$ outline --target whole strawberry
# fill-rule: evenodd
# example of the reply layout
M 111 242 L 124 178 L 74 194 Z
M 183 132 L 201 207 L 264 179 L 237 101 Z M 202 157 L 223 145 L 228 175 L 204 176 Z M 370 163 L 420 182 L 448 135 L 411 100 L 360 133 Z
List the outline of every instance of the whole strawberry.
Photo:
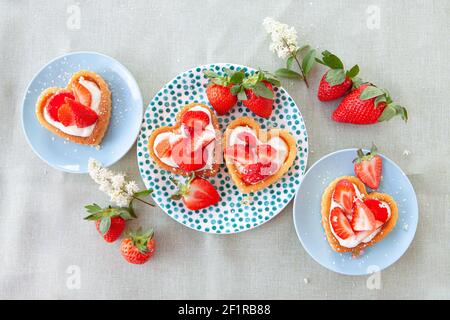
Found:
M 318 90 L 318 99 L 321 101 L 327 101 L 334 100 L 345 95 L 351 88 L 353 84 L 353 80 L 359 72 L 359 66 L 355 65 L 349 70 L 345 72 L 343 62 L 335 55 L 325 50 L 322 54 L 322 60 L 316 58 L 316 61 L 330 68 L 323 76 L 320 82 Z
M 132 209 L 130 208 L 114 208 L 110 206 L 103 208 L 94 203 L 94 204 L 85 206 L 89 215 L 83 219 L 90 221 L 95 221 L 97 231 L 100 233 L 106 242 L 113 242 L 117 240 L 121 235 L 125 227 L 126 221 L 130 219 L 136 218 Z
M 357 150 L 357 158 L 353 159 L 354 165 L 354 171 L 356 175 L 364 184 L 373 189 L 378 189 L 381 181 L 382 171 L 382 159 L 377 153 L 377 147 L 373 144 L 371 149 L 369 153 L 364 154 L 361 148 Z
M 149 260 L 153 255 L 155 251 L 155 245 L 154 234 L 153 229 L 145 232 L 138 231 L 131 231 L 128 233 L 126 238 L 122 240 L 121 244 L 120 249 L 122 255 L 126 261 L 132 264 L 143 264 Z
M 225 76 L 220 76 L 216 73 L 210 70 L 205 70 L 204 75 L 211 80 L 206 90 L 207 97 L 211 105 L 219 115 L 223 115 L 229 112 L 229 111 L 237 102 L 236 92 L 234 95 L 231 91 L 232 85 L 240 85 L 246 74 L 242 71 L 235 71 L 228 69 L 224 69 Z
M 337 122 L 340 122 L 356 124 L 373 124 L 379 122 L 386 121 L 398 115 L 406 122 L 408 118 L 407 109 L 393 102 L 387 90 L 379 88 L 371 84 L 364 83 L 349 93 L 341 102 L 332 115 L 332 119 Z
M 257 115 L 264 118 L 268 118 L 271 116 L 274 97 L 274 93 L 273 86 L 280 86 L 280 82 L 277 77 L 266 71 L 260 70 L 249 76 L 244 79 L 241 86 L 235 86 L 232 88 L 232 92 L 238 91 L 238 99 L 247 107 Z
M 177 180 L 173 178 L 169 179 L 179 188 L 171 197 L 172 200 L 182 200 L 186 207 L 191 210 L 199 210 L 217 204 L 220 200 L 220 195 L 211 183 L 203 178 L 197 177 L 193 174 L 185 183 L 181 183 Z

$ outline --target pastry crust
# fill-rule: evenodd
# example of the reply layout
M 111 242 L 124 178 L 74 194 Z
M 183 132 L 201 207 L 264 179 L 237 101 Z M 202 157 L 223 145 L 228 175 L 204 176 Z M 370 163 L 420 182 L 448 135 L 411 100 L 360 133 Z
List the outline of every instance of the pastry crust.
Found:
M 390 233 L 394 228 L 398 219 L 398 208 L 394 199 L 389 195 L 384 193 L 374 192 L 368 194 L 365 185 L 357 177 L 351 176 L 342 176 L 331 182 L 324 191 L 321 202 L 321 206 L 322 224 L 328 241 L 333 250 L 337 252 L 352 252 L 357 255 L 364 248 L 371 246 L 380 241 Z M 332 195 L 338 182 L 344 179 L 346 179 L 356 185 L 360 193 L 364 195 L 364 198 L 374 198 L 386 202 L 389 206 L 391 210 L 391 215 L 389 219 L 382 227 L 380 231 L 376 234 L 372 240 L 366 243 L 361 242 L 360 244 L 353 248 L 349 248 L 341 246 L 338 241 L 333 235 L 329 221 L 330 210 L 332 199 Z
M 210 169 L 195 171 L 196 176 L 211 177 L 216 175 L 219 170 L 221 159 L 221 141 L 219 124 L 216 116 L 212 110 L 206 105 L 199 103 L 192 103 L 185 106 L 177 113 L 175 126 L 165 126 L 155 129 L 151 134 L 148 141 L 148 149 L 151 157 L 157 165 L 163 169 L 182 176 L 190 176 L 192 172 L 183 170 L 179 168 L 173 167 L 161 161 L 154 151 L 154 141 L 159 134 L 176 130 L 181 127 L 181 119 L 184 114 L 192 108 L 196 106 L 200 106 L 206 108 L 210 114 L 211 118 L 211 121 L 216 133 L 216 138 L 214 152 L 214 158 L 213 163 Z
M 242 193 L 249 193 L 264 189 L 278 180 L 287 172 L 288 172 L 296 157 L 296 142 L 294 138 L 287 130 L 279 129 L 272 129 L 268 131 L 261 130 L 260 126 L 254 119 L 247 117 L 242 117 L 231 122 L 226 129 L 224 137 L 224 143 L 225 149 L 229 144 L 229 138 L 233 129 L 240 126 L 247 126 L 251 128 L 255 131 L 256 135 L 260 141 L 265 142 L 269 141 L 272 137 L 277 136 L 284 140 L 289 149 L 289 151 L 284 163 L 276 173 L 261 181 L 252 185 L 245 184 L 240 177 L 240 174 L 232 160 L 225 156 L 225 162 L 232 179 L 235 184 Z
M 99 145 L 101 142 L 108 128 L 111 112 L 111 93 L 107 84 L 99 75 L 94 72 L 85 70 L 81 70 L 73 74 L 66 88 L 61 88 L 53 87 L 45 89 L 40 95 L 36 104 L 36 115 L 40 124 L 48 130 L 61 137 L 68 140 L 79 144 L 94 145 Z M 77 82 L 80 77 L 83 77 L 87 80 L 94 81 L 101 91 L 101 97 L 99 105 L 98 118 L 97 122 L 90 136 L 84 137 L 80 137 L 68 134 L 55 127 L 48 122 L 47 121 L 44 116 L 44 109 L 49 98 L 59 91 L 64 90 L 74 91 L 72 89 L 73 85 Z

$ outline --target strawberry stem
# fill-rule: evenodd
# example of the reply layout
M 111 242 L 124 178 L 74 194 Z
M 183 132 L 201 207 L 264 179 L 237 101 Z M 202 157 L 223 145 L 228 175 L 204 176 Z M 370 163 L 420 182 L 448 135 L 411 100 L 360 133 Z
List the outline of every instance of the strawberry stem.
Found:
M 150 206 L 154 207 L 155 205 L 139 198 L 134 196 L 133 194 L 132 198 L 142 202 Z

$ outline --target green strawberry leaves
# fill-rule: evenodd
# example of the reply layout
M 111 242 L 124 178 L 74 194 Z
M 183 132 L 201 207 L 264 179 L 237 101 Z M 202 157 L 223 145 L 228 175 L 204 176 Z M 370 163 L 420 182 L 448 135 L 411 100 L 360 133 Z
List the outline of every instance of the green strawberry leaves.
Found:
M 346 76 L 350 78 L 354 78 L 358 75 L 360 70 L 358 65 L 354 65 L 350 70 L 346 72 Z
M 351 79 L 355 78 L 359 72 L 359 66 L 355 65 L 349 70 L 345 72 L 343 62 L 335 55 L 328 51 L 322 51 L 322 60 L 317 58 L 316 59 L 317 62 L 331 69 L 326 73 L 326 81 L 332 86 L 340 85 L 344 82 L 347 77 Z
M 396 116 L 400 116 L 403 121 L 407 122 L 408 118 L 408 113 L 406 108 L 398 104 L 393 102 L 391 97 L 389 93 L 386 89 L 379 88 L 372 85 L 368 85 L 360 94 L 360 100 L 367 100 L 375 98 L 374 101 L 374 106 L 378 107 L 381 102 L 386 104 L 385 108 L 379 118 L 377 122 L 388 121 Z
M 144 254 L 148 252 L 148 242 L 152 240 L 154 236 L 154 231 L 155 230 L 151 229 L 144 231 L 140 228 L 138 230 L 134 231 L 132 230 L 127 232 L 127 237 L 131 239 L 133 244 L 140 252 Z
M 346 75 L 344 70 L 342 69 L 332 69 L 328 71 L 326 75 L 326 80 L 331 86 L 335 86 L 341 84 L 345 81 Z
M 111 217 L 103 217 L 101 220 L 99 227 L 99 229 L 102 235 L 105 235 L 108 231 L 110 229 L 111 223 Z
M 102 234 L 103 235 L 107 233 L 110 227 L 111 223 L 111 218 L 119 216 L 125 220 L 129 220 L 137 218 L 131 205 L 128 207 L 122 207 L 114 208 L 110 206 L 105 208 L 101 208 L 98 204 L 93 203 L 93 204 L 85 206 L 86 210 L 90 214 L 83 219 L 85 220 L 92 221 L 96 221 L 100 220 L 99 229 Z
M 204 76 L 210 79 L 211 79 L 211 83 L 223 86 L 227 86 L 235 84 L 239 84 L 242 83 L 242 82 L 245 77 L 245 73 L 242 71 L 236 71 L 229 69 L 224 69 L 224 76 L 221 76 L 217 73 L 211 70 L 203 70 Z
M 322 52 L 322 60 L 316 58 L 316 62 L 317 62 L 330 68 L 331 69 L 344 69 L 344 66 L 342 62 L 337 56 L 326 50 Z

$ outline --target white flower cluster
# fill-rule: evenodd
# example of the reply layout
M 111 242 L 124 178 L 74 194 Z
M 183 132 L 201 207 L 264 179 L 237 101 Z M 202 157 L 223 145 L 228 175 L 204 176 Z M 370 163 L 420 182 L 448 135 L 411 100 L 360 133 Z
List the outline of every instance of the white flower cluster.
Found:
M 112 203 L 113 201 L 116 205 L 124 207 L 128 206 L 133 197 L 134 193 L 139 191 L 139 188 L 135 181 L 126 181 L 124 174 L 119 173 L 115 174 L 111 171 L 103 167 L 99 161 L 95 159 L 90 158 L 88 164 L 88 171 L 90 176 L 96 183 L 100 185 L 99 189 L 109 195 Z
M 277 53 L 280 58 L 285 59 L 289 57 L 291 53 L 298 49 L 297 38 L 297 33 L 294 27 L 290 27 L 286 24 L 281 23 L 277 21 L 270 17 L 266 17 L 263 22 L 263 25 L 265 29 L 271 36 L 272 41 L 270 45 L 270 50 Z

